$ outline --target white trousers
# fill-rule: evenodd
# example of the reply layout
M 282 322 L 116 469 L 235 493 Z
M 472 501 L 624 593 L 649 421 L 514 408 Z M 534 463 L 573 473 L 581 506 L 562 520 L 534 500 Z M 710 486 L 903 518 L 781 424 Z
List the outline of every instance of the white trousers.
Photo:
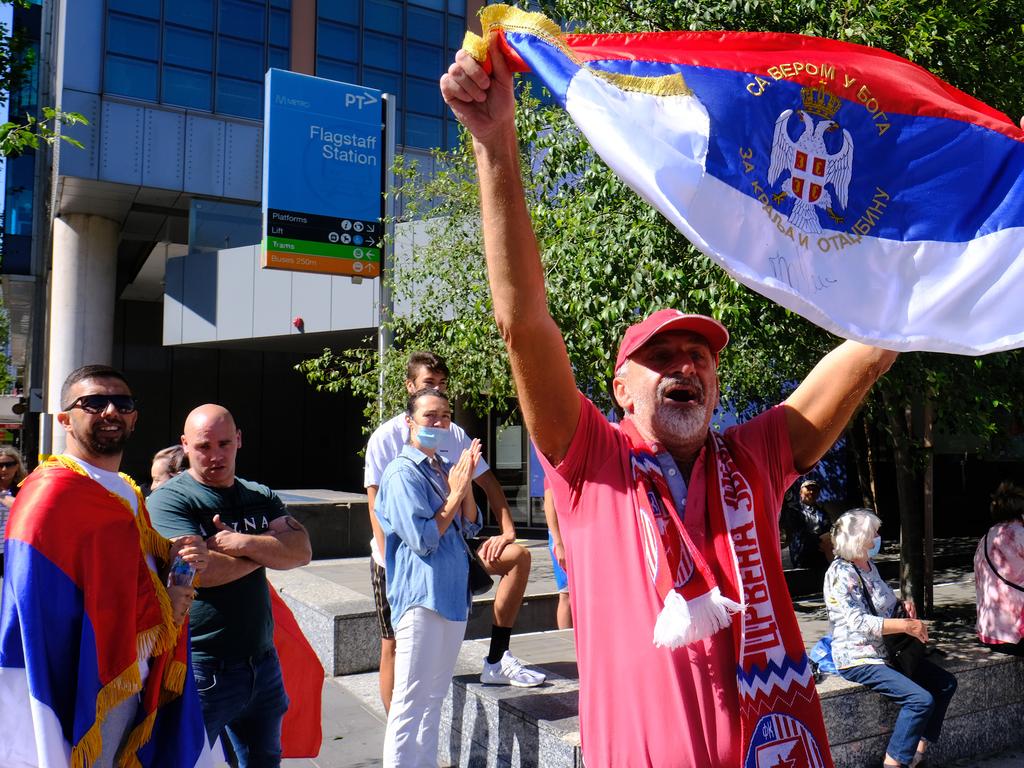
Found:
M 437 768 L 441 707 L 451 681 L 459 651 L 465 633 L 466 621 L 450 621 L 430 609 L 417 606 L 407 610 L 395 628 L 396 644 L 394 689 L 385 735 L 383 761 L 385 768 Z

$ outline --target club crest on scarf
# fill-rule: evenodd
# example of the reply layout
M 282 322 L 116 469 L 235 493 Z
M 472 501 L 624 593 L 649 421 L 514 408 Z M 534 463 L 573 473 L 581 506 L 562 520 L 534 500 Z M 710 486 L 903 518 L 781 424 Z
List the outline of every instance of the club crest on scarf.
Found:
M 743 768 L 823 768 L 825 763 L 812 732 L 799 720 L 788 715 L 772 714 L 761 718 L 758 723 Z

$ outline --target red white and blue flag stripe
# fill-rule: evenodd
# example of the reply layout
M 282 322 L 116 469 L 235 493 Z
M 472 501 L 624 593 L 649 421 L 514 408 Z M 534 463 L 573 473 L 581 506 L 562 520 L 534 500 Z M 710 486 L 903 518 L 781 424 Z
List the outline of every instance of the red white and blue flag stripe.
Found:
M 129 695 L 141 695 L 137 719 L 130 728 L 118 765 L 153 768 L 224 765 L 209 746 L 189 660 L 187 631 L 167 627 L 169 606 L 159 599 L 146 556 L 166 557 L 167 542 L 153 532 L 140 497 L 140 518 L 93 480 L 53 462 L 38 469 L 27 479 L 11 513 L 5 536 L 5 571 L 0 608 L 0 762 L 4 768 L 88 768 L 100 754 L 102 718 Z M 138 658 L 148 658 L 148 679 L 142 685 Z
M 504 6 L 488 6 L 481 15 L 486 38 L 495 32 L 513 69 L 534 72 L 567 110 L 597 152 L 623 180 L 660 211 L 700 249 L 742 283 L 836 334 L 897 350 L 927 350 L 976 355 L 1024 346 L 1024 203 L 1024 132 L 1004 115 L 951 86 L 920 67 L 885 51 L 843 42 L 779 33 L 684 32 L 592 35 L 564 34 L 547 18 Z M 487 53 L 482 40 L 467 37 L 466 47 L 480 59 Z

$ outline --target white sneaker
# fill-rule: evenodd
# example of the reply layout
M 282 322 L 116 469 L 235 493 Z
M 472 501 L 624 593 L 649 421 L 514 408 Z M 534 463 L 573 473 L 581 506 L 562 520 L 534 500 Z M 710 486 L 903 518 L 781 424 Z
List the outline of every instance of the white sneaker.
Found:
M 535 687 L 541 685 L 546 679 L 544 674 L 525 668 L 520 660 L 512 655 L 509 651 L 506 651 L 498 663 L 491 664 L 485 659 L 480 679 L 482 684 L 495 685 L 509 685 L 517 687 Z

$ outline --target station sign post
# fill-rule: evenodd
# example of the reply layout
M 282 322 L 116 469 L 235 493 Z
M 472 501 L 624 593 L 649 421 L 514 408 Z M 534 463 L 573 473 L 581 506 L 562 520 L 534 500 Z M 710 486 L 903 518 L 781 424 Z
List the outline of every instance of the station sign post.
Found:
M 387 159 L 385 131 L 386 110 L 382 92 L 373 89 L 271 68 L 266 75 L 263 172 L 263 220 L 262 267 L 370 278 L 379 277 L 383 258 L 384 214 L 384 183 Z

